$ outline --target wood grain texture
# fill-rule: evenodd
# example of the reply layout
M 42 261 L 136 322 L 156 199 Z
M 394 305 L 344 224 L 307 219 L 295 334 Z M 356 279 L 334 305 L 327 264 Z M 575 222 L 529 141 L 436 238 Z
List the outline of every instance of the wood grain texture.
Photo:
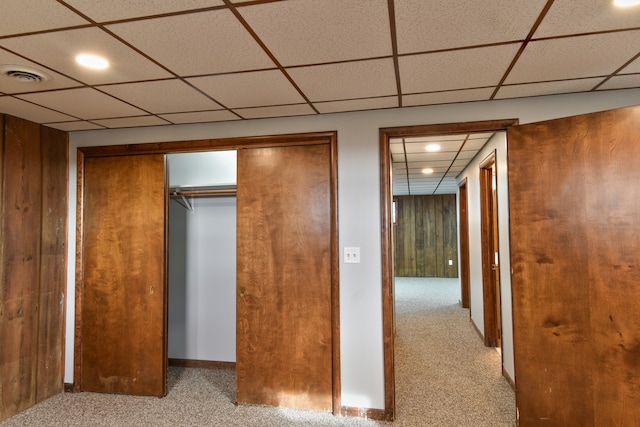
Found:
M 161 396 L 166 393 L 166 332 L 165 217 L 167 192 L 165 180 L 165 161 L 163 155 L 140 155 L 140 156 L 85 158 L 84 171 L 84 226 L 82 264 L 83 278 L 81 326 L 81 390 L 92 391 Z
M 460 266 L 461 298 L 461 306 L 464 308 L 470 308 L 470 267 L 469 244 L 469 231 L 468 208 L 468 194 L 466 180 L 459 186 L 459 207 L 460 211 L 459 218 L 460 249 L 459 247 L 460 257 Z
M 240 150 L 238 154 L 237 219 L 237 306 L 236 398 L 238 402 L 332 411 L 332 335 L 331 312 L 332 291 L 330 146 L 321 145 Z
M 40 125 L 6 115 L 4 128 L 2 194 L 3 205 L 2 216 L 2 274 L 0 331 L 2 338 L 2 350 L 0 354 L 0 377 L 2 395 L 0 418 L 5 418 L 36 404 L 38 337 L 38 310 L 40 290 L 39 281 L 42 190 L 40 136 Z
M 422 196 L 398 196 L 394 198 L 396 205 L 396 221 L 394 229 L 395 249 L 395 275 L 401 277 L 458 277 L 456 195 L 438 195 L 432 196 L 424 195 Z M 452 265 L 447 264 L 452 259 Z
M 68 146 L 66 132 L 46 127 L 41 127 L 42 181 L 41 254 L 40 277 L 38 358 L 37 375 L 38 379 L 36 401 L 39 402 L 61 392 L 63 388 L 64 356 L 64 331 L 66 280 L 67 196 Z
M 637 136 L 640 129 L 640 107 L 634 107 L 515 127 L 508 131 L 508 149 L 514 330 L 516 397 L 521 426 L 573 425 L 588 426 L 640 426 L 640 313 L 637 306 L 640 296 L 640 221 L 640 143 Z

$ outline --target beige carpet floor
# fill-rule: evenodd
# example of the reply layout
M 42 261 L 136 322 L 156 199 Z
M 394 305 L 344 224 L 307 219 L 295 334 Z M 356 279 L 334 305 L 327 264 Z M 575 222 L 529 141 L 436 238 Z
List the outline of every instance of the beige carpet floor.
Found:
M 459 306 L 458 279 L 428 279 L 398 278 L 396 284 L 397 332 L 396 343 L 396 420 L 394 426 L 443 426 L 495 427 L 515 425 L 514 393 L 501 375 L 500 355 L 496 350 L 485 348 L 469 321 L 469 312 Z M 254 426 L 390 426 L 390 423 L 354 418 L 337 417 L 327 413 L 245 405 L 235 406 L 235 379 L 233 370 L 225 369 L 218 370 L 171 367 L 169 371 L 169 393 L 164 399 L 91 393 L 61 393 L 1 423 L 0 427 L 29 426 Z

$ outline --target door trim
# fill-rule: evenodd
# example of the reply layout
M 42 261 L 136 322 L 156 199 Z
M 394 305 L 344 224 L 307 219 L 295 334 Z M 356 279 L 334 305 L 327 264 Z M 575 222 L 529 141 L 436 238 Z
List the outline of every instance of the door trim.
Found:
M 461 307 L 470 309 L 470 274 L 469 235 L 468 206 L 468 197 L 467 180 L 465 177 L 459 184 L 458 200 L 459 204 L 459 236 L 460 246 L 459 250 L 460 264 L 461 302 Z
M 391 168 L 389 139 L 395 137 L 430 136 L 472 132 L 490 132 L 504 130 L 511 126 L 518 124 L 518 119 L 497 120 L 436 124 L 426 125 L 380 128 L 379 133 L 380 147 L 380 191 L 381 247 L 382 292 L 384 357 L 385 405 L 384 419 L 393 420 L 395 416 L 394 331 L 393 268 L 392 226 L 391 222 L 392 196 Z
M 479 163 L 480 184 L 480 197 L 482 272 L 483 296 L 484 340 L 485 347 L 499 347 L 501 340 L 500 334 L 501 326 L 500 318 L 497 313 L 500 308 L 500 295 L 496 286 L 499 276 L 496 272 L 495 267 L 494 253 L 499 253 L 499 249 L 494 244 L 494 233 L 498 233 L 494 228 L 494 219 L 497 215 L 497 201 L 494 201 L 494 191 L 492 187 L 494 171 L 497 171 L 496 156 L 495 149 Z
M 214 139 L 117 145 L 78 148 L 77 173 L 76 242 L 75 325 L 74 350 L 74 378 L 73 391 L 80 391 L 81 379 L 80 371 L 82 332 L 81 316 L 82 310 L 82 290 L 83 286 L 82 257 L 84 193 L 84 162 L 86 158 L 134 155 L 158 153 L 162 154 L 249 148 L 306 145 L 328 144 L 330 148 L 330 173 L 331 249 L 331 303 L 333 403 L 333 413 L 337 415 L 341 409 L 340 359 L 339 278 L 338 215 L 337 131 L 322 132 Z

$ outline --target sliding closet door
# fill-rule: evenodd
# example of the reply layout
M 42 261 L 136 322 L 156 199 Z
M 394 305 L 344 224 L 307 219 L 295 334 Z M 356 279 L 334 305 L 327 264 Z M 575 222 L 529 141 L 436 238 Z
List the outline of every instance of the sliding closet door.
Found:
M 238 402 L 330 411 L 332 407 L 331 261 L 330 147 L 326 145 L 316 145 L 247 149 L 238 151 L 237 216 L 237 340 L 236 369 Z
M 81 342 L 80 381 L 82 390 L 89 391 L 161 396 L 166 394 L 166 281 L 165 251 L 166 209 L 165 164 L 164 155 L 153 155 L 85 158 L 84 170 L 82 264 L 81 315 L 80 330 Z

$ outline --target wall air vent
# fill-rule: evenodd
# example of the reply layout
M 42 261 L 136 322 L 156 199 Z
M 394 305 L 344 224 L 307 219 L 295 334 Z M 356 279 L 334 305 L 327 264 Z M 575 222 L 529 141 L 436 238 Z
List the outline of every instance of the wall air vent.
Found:
M 0 75 L 10 78 L 22 83 L 39 83 L 47 81 L 50 77 L 45 73 L 37 69 L 25 66 L 11 65 L 2 65 L 0 68 Z

